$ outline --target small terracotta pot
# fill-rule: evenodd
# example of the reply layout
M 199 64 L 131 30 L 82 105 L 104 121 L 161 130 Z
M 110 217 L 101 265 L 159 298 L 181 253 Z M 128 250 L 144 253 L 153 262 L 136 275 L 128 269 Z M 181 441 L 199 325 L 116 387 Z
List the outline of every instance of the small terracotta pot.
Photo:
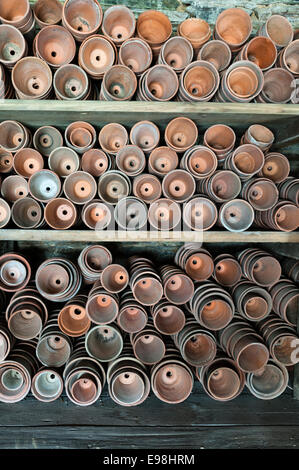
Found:
M 131 190 L 131 183 L 127 175 L 121 172 L 112 170 L 104 173 L 99 180 L 98 189 L 98 193 L 101 199 L 105 202 L 113 205 L 117 204 L 119 200 L 126 197 L 130 194 Z
M 58 0 L 36 0 L 38 1 L 34 4 L 33 11 L 36 22 L 41 29 L 49 25 L 55 25 L 59 23 L 62 19 L 62 3 Z
M 72 149 L 79 154 L 83 154 L 88 150 L 94 147 L 96 140 L 96 132 L 93 126 L 86 122 L 81 121 L 77 121 L 72 123 L 66 128 L 64 136 L 65 137 L 66 145 Z
M 285 366 L 271 359 L 270 359 L 262 373 L 257 375 L 253 374 L 247 374 L 247 386 L 251 393 L 256 397 L 260 399 L 267 400 L 276 398 L 282 394 L 286 389 L 288 384 L 289 378 L 288 372 Z
M 219 212 L 219 223 L 227 230 L 234 232 L 241 232 L 249 229 L 252 224 L 254 220 L 254 211 L 251 205 L 247 202 L 241 199 L 234 199 L 227 202 L 220 207 Z
M 184 202 L 191 198 L 194 193 L 196 188 L 196 184 L 194 179 L 192 175 L 184 170 L 173 170 L 166 175 L 163 179 L 162 184 L 162 191 L 165 197 L 175 201 L 176 202 Z
M 124 101 L 132 99 L 137 87 L 137 81 L 136 77 L 134 73 L 131 69 L 123 65 L 114 65 L 105 72 L 101 87 L 100 99 L 107 101 Z
M 213 276 L 218 283 L 223 286 L 229 287 L 233 286 L 239 282 L 242 276 L 242 270 L 237 260 L 231 255 L 222 254 L 216 257 L 214 261 L 215 265 L 214 272 Z
M 102 78 L 107 70 L 115 63 L 117 51 L 113 43 L 109 39 L 104 36 L 100 35 L 92 35 L 83 41 L 80 46 L 78 58 L 78 62 L 80 66 L 86 71 L 88 75 L 97 80 Z
M 77 219 L 77 211 L 75 207 L 72 202 L 66 199 L 62 198 L 56 198 L 46 204 L 45 210 L 45 219 L 48 225 L 52 228 L 56 230 L 65 230 L 73 226 Z
M 86 284 L 94 284 L 95 282 L 100 280 L 103 269 L 112 263 L 112 254 L 107 248 L 100 245 L 92 245 L 84 248 L 81 252 L 78 258 L 78 265 L 81 271 L 83 277 Z
M 127 270 L 123 266 L 116 264 L 111 264 L 104 268 L 101 274 L 101 283 L 104 289 L 105 289 L 109 292 L 118 293 L 122 291 L 127 287 L 129 280 L 129 276 Z
M 168 265 L 164 265 L 160 267 L 160 269 L 164 291 L 164 295 L 168 301 L 175 305 L 183 305 L 191 299 L 194 293 L 194 286 L 193 282 L 189 276 L 185 274 L 182 270 L 175 266 Z
M 224 164 L 224 168 L 232 170 L 239 175 L 242 182 L 247 180 L 259 172 L 262 168 L 264 164 L 265 159 L 262 150 L 256 146 L 252 144 L 243 144 L 236 148 L 231 154 L 226 157 Z
M 134 13 L 130 9 L 123 5 L 115 5 L 110 7 L 106 10 L 104 14 L 102 26 L 102 30 L 105 36 L 109 37 L 116 45 L 120 45 L 126 40 L 134 36 L 136 24 Z
M 241 140 L 241 144 L 253 144 L 257 146 L 264 152 L 269 150 L 274 141 L 274 135 L 272 131 L 266 127 L 262 125 L 258 124 L 252 124 L 246 131 Z
M 35 38 L 35 54 L 42 59 L 46 61 L 49 65 L 55 69 L 72 62 L 75 56 L 76 48 L 75 40 L 68 30 L 58 25 L 44 27 L 37 35 Z
M 131 129 L 130 134 L 130 139 L 133 144 L 140 147 L 145 153 L 152 152 L 152 150 L 158 146 L 160 138 L 160 133 L 159 129 L 153 122 L 149 121 L 140 121 L 135 124 Z
M 176 152 L 171 148 L 162 146 L 163 147 L 158 147 L 151 152 L 148 162 L 148 166 L 149 172 L 160 177 L 165 176 L 168 172 L 173 170 L 177 168 L 178 164 L 178 156 Z
M 19 199 L 15 201 L 12 207 L 12 211 L 11 215 L 13 221 L 16 226 L 22 229 L 32 229 L 40 227 L 44 222 L 43 212 L 44 212 L 42 204 L 35 200 L 29 197 L 24 197 L 26 198 Z
M 268 37 L 274 42 L 278 50 L 288 45 L 293 39 L 293 30 L 292 26 L 286 17 L 279 15 L 271 15 L 267 20 L 261 27 L 259 31 L 260 35 Z
M 12 82 L 19 99 L 45 99 L 49 97 L 52 86 L 52 73 L 50 68 L 46 62 L 36 57 L 25 57 L 17 62 L 12 71 Z
M 8 202 L 13 202 L 28 195 L 28 184 L 25 178 L 18 175 L 11 175 L 6 178 L 3 182 L 1 186 L 1 194 L 5 200 L 10 201 Z
M 285 69 L 281 68 L 274 68 L 265 72 L 264 77 L 264 84 L 262 90 L 260 94 L 257 98 L 257 102 L 284 103 L 290 102 L 293 92 L 294 94 L 294 89 L 293 85 L 294 79 L 293 75 Z
M 198 60 L 191 63 L 185 68 L 180 77 L 180 84 L 178 96 L 180 101 L 210 101 L 215 94 L 219 86 L 220 79 L 219 74 L 215 66 L 210 62 L 202 60 Z
M 299 50 L 299 40 L 297 39 L 289 44 L 279 55 L 279 57 L 278 61 L 280 65 L 294 75 L 294 77 L 298 77 L 299 75 L 299 62 L 298 58 Z
M 0 146 L 6 151 L 14 153 L 18 150 L 22 148 L 30 146 L 31 136 L 27 128 L 20 123 L 16 121 L 5 120 L 0 123 Z
M 156 176 L 148 174 L 143 174 L 138 176 L 134 178 L 133 183 L 133 194 L 138 198 L 142 200 L 146 203 L 149 204 L 160 198 L 162 191 L 161 184 L 159 180 Z
M 48 161 L 49 169 L 53 171 L 61 177 L 64 178 L 70 174 L 74 172 L 79 170 L 80 161 L 78 155 L 71 149 L 67 147 L 58 147 L 52 151 L 49 157 Z
M 47 402 L 52 402 L 58 399 L 62 393 L 63 389 L 63 381 L 61 377 L 57 371 L 50 369 L 42 369 L 36 373 L 32 379 L 31 392 L 35 398 L 39 401 L 49 403 Z
M 148 219 L 151 226 L 160 231 L 167 231 L 175 229 L 179 224 L 181 220 L 181 210 L 179 204 L 171 200 L 166 198 L 161 198 L 163 199 L 158 199 L 152 203 L 150 205 L 148 212 Z
M 209 252 L 205 249 L 201 248 L 196 244 L 186 244 L 177 250 L 175 257 L 175 263 L 181 267 L 193 280 L 198 281 L 203 281 L 209 278 L 212 274 L 214 269 L 214 265 L 213 260 Z
M 116 156 L 116 165 L 118 169 L 129 176 L 136 176 L 143 172 L 144 168 L 145 168 L 146 162 L 144 153 L 141 148 L 136 145 L 127 145 L 119 150 Z
M 168 101 L 174 98 L 178 90 L 179 84 L 177 75 L 173 69 L 167 65 L 163 64 L 157 64 L 152 67 L 145 72 L 143 74 L 140 79 L 139 84 L 137 95 L 137 99 L 143 101 Z
M 225 70 L 230 64 L 232 56 L 231 50 L 229 46 L 225 42 L 218 40 L 213 40 L 205 43 L 201 48 L 198 53 L 197 60 L 206 61 L 212 63 L 219 72 Z
M 128 141 L 128 134 L 124 126 L 120 124 L 116 123 L 109 123 L 104 126 L 101 130 L 99 134 L 99 143 L 102 149 L 109 154 L 116 155 L 118 151 L 126 145 Z
M 131 333 L 130 337 L 132 345 L 132 335 L 139 332 L 144 329 L 148 321 L 148 316 L 146 311 L 144 307 L 135 300 L 131 290 L 130 289 L 126 289 L 121 296 L 120 303 L 120 309 L 119 314 L 117 320 L 118 325 L 126 332 Z M 135 352 L 135 356 L 138 357 Z
M 172 31 L 172 27 L 171 23 L 169 19 L 166 15 L 159 11 L 152 10 L 148 10 L 141 13 L 138 18 L 137 23 L 137 35 L 144 40 L 149 43 L 152 48 L 156 48 L 155 53 L 157 54 L 161 46 L 171 35 Z
M 143 74 L 151 65 L 153 59 L 153 55 L 152 50 L 146 41 L 145 41 L 140 38 L 131 38 L 123 42 L 119 50 L 119 57 L 118 57 L 120 64 L 124 65 L 131 69 L 137 76 Z
M 78 66 L 74 64 L 68 64 L 60 67 L 55 73 L 53 81 L 54 88 L 57 99 L 64 100 L 85 100 L 90 92 L 90 83 L 87 74 Z
M 97 0 L 66 0 L 63 6 L 62 19 L 63 26 L 64 26 L 70 31 L 77 41 L 81 42 L 89 36 L 97 32 L 101 25 L 103 17 L 102 9 Z
M 213 174 L 217 167 L 218 161 L 215 153 L 210 149 L 205 146 L 198 145 L 192 147 L 185 152 L 180 162 L 180 167 L 190 172 L 196 180 L 200 180 Z
M 288 177 L 290 170 L 290 164 L 288 159 L 285 155 L 275 152 L 271 152 L 266 155 L 264 165 L 261 170 L 260 175 L 271 180 L 275 183 L 279 183 L 283 181 Z
M 36 130 L 33 137 L 33 144 L 36 150 L 44 156 L 48 157 L 55 148 L 63 146 L 63 138 L 59 130 L 51 126 L 43 126 Z
M 198 136 L 198 130 L 196 125 L 191 119 L 184 117 L 177 117 L 169 122 L 165 130 L 164 136 L 166 144 L 171 148 L 177 152 L 184 152 L 194 145 L 196 143 Z
M 159 58 L 160 63 L 168 65 L 174 69 L 178 73 L 182 72 L 184 68 L 192 62 L 194 52 L 192 45 L 188 40 L 183 37 L 179 36 L 175 36 L 167 40 L 163 45 L 160 51 Z
M 86 203 L 90 201 L 95 197 L 97 189 L 96 183 L 94 178 L 89 174 L 85 172 L 81 171 L 76 171 L 66 177 L 63 187 L 64 192 L 68 199 L 70 199 L 73 203 L 81 205 Z
M 211 177 L 198 181 L 198 189 L 200 193 L 206 194 L 214 201 L 220 203 L 226 202 L 236 198 L 239 194 L 241 190 L 241 181 L 238 175 L 232 171 L 228 170 L 217 170 Z
M 178 27 L 178 34 L 183 37 L 190 41 L 193 47 L 195 55 L 196 55 L 204 44 L 210 39 L 211 35 L 211 31 L 210 27 L 207 22 L 199 18 L 195 18 L 191 17 L 193 18 L 188 18 L 181 23 Z
M 24 37 L 20 31 L 15 27 L 10 25 L 2 24 L 0 27 L 0 42 L 1 46 L 0 55 L 0 62 L 8 68 L 11 69 L 16 63 L 20 59 L 27 55 L 28 49 L 26 41 Z
M 87 316 L 85 306 L 85 302 L 87 299 L 82 295 L 76 297 L 67 303 L 65 307 L 63 307 L 58 316 L 58 325 L 62 332 L 72 337 L 78 337 L 84 334 L 86 334 L 90 327 L 90 321 Z
M 208 395 L 215 400 L 223 402 L 231 400 L 237 397 L 241 393 L 244 388 L 245 382 L 245 376 L 243 372 L 233 360 L 225 357 L 217 357 L 214 361 L 201 369 L 200 372 L 196 369 L 196 374 Z
M 158 331 L 156 331 L 150 323 L 143 331 L 138 334 L 131 335 L 131 340 L 134 351 L 135 357 L 145 364 L 149 365 L 153 365 L 162 360 L 165 354 L 165 345 L 161 336 Z
M 115 324 L 111 325 L 107 325 L 99 326 L 92 327 L 86 335 L 85 344 L 86 350 L 91 357 L 93 357 L 102 362 L 108 362 L 113 360 L 117 358 L 121 353 L 123 346 L 123 341 L 121 332 Z
M 0 148 L 0 174 L 5 174 L 10 172 L 13 166 L 13 157 L 12 153 L 2 148 Z
M 212 150 L 216 155 L 219 161 L 223 160 L 231 151 L 234 147 L 236 140 L 236 136 L 232 128 L 223 124 L 217 124 L 212 126 L 211 126 L 205 131 L 203 139 L 204 144 Z
M 83 221 L 87 227 L 93 230 L 103 230 L 108 227 L 113 217 L 113 207 L 105 203 L 100 200 L 92 200 L 83 207 L 81 215 Z
M 34 173 L 43 169 L 44 165 L 44 161 L 42 155 L 37 151 L 31 148 L 24 148 L 17 151 L 14 157 L 13 164 L 14 169 L 16 173 L 25 178 L 29 178 Z
M 235 60 L 248 60 L 254 62 L 258 66 L 264 71 L 269 69 L 275 64 L 277 57 L 277 51 L 276 47 L 274 43 L 270 38 L 266 38 L 262 36 L 256 36 L 247 43 L 242 49 L 239 53 Z
M 81 160 L 82 170 L 90 174 L 95 177 L 101 176 L 103 173 L 111 168 L 111 160 L 109 156 L 103 151 L 98 149 L 91 149 L 84 153 Z
M 144 202 L 132 196 L 130 197 L 121 198 L 117 203 L 115 207 L 114 213 L 114 217 L 120 229 L 126 230 L 146 230 L 147 216 L 147 207 Z
M 187 227 L 193 230 L 198 231 L 205 231 L 211 229 L 215 224 L 217 220 L 218 214 L 217 207 L 213 202 L 208 199 L 203 197 L 198 196 L 193 198 L 184 205 L 183 214 L 183 220 Z
M 223 11 L 219 14 L 216 20 L 214 33 L 215 35 L 215 39 L 220 39 L 228 44 L 232 51 L 237 51 L 248 39 L 250 35 L 252 30 L 252 26 L 251 19 L 248 13 L 244 10 L 240 8 L 231 8 Z
M 61 190 L 61 183 L 59 178 L 57 174 L 49 170 L 43 169 L 45 170 L 40 170 L 35 173 L 30 177 L 28 182 L 30 194 L 36 199 L 41 202 L 47 202 L 52 199 L 58 196 Z
M 41 295 L 47 300 L 57 302 L 65 302 L 73 298 L 80 289 L 82 280 L 80 272 L 76 265 L 67 259 L 61 258 L 50 258 L 43 262 L 37 269 L 35 279 L 36 286 Z M 58 324 L 57 329 L 58 331 Z
M 3 24 L 11 25 L 19 29 L 22 33 L 26 33 L 32 26 L 34 20 L 31 8 L 28 0 L 5 0 L 1 2 L 0 11 L 0 19 Z
M 15 292 L 25 288 L 29 281 L 31 276 L 31 267 L 29 263 L 26 258 L 20 255 L 13 253 L 7 253 L 0 256 L 0 288 L 5 292 Z
M 242 197 L 248 201 L 252 205 L 255 210 L 262 211 L 267 210 L 274 206 L 277 203 L 279 194 L 276 186 L 274 182 L 269 179 L 265 178 L 253 178 L 244 184 L 241 193 Z
M 9 222 L 10 221 L 11 213 L 10 207 L 7 202 L 3 199 L 0 199 L 0 227 L 1 229 L 5 227 Z

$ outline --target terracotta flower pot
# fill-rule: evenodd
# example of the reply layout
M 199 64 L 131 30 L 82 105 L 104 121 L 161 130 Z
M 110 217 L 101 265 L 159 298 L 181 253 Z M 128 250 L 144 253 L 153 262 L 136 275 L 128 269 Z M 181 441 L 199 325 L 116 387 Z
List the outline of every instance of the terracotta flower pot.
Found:
M 36 0 L 38 1 L 34 4 L 33 11 L 36 22 L 41 29 L 49 25 L 55 25 L 59 23 L 62 19 L 62 3 L 58 0 Z
M 73 37 L 70 32 L 61 26 L 54 25 L 44 27 L 37 35 L 35 38 L 35 52 L 37 56 L 46 61 L 49 65 L 55 69 L 72 62 L 75 56 L 76 50 L 76 45 Z
M 19 99 L 45 99 L 49 97 L 52 86 L 52 73 L 50 68 L 46 62 L 36 57 L 25 57 L 17 62 L 12 71 L 12 82 Z
M 82 42 L 86 38 L 97 32 L 101 25 L 103 16 L 102 8 L 97 0 L 66 0 L 63 6 L 62 21 L 63 25 L 70 31 L 77 41 Z
M 130 9 L 123 5 L 116 5 L 110 7 L 105 11 L 103 19 L 102 28 L 103 33 L 112 40 L 115 44 L 120 45 L 126 40 L 133 36 L 135 32 L 136 22 L 134 14 Z

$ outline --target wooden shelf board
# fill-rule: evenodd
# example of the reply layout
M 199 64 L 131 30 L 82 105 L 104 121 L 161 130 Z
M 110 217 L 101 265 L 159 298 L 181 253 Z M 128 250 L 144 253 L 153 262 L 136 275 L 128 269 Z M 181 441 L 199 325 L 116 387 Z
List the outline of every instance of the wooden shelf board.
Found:
M 269 231 L 264 232 L 258 231 L 250 231 L 238 233 L 224 231 L 190 232 L 171 231 L 173 232 L 124 231 L 102 231 L 80 230 L 63 230 L 59 231 L 49 230 L 33 230 L 11 229 L 4 229 L 0 231 L 0 240 L 13 241 L 31 241 L 86 242 L 193 242 L 216 243 L 226 242 L 237 243 L 299 243 L 299 232 L 290 232 L 292 233 Z

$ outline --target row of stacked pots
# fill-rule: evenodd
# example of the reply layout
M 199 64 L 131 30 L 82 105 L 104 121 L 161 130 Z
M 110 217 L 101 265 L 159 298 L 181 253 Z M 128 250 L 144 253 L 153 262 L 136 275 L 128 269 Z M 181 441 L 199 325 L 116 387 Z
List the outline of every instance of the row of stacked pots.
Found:
M 290 369 L 299 361 L 297 328 L 299 289 L 294 281 L 281 274 L 295 273 L 298 261 L 284 260 L 280 263 L 273 255 L 258 248 L 247 248 L 235 255 L 222 253 L 214 257 L 198 243 L 181 245 L 170 264 L 158 265 L 150 259 L 139 255 L 131 256 L 124 265 L 123 261 L 114 262 L 109 248 L 99 245 L 88 245 L 80 252 L 76 262 L 62 257 L 50 258 L 42 262 L 33 275 L 33 266 L 22 254 L 6 253 L 0 257 L 0 401 L 10 403 L 20 401 L 31 391 L 38 400 L 47 402 L 57 399 L 64 389 L 72 403 L 86 407 L 97 401 L 107 380 L 109 395 L 117 403 L 124 406 L 134 406 L 144 402 L 151 390 L 161 400 L 168 403 L 179 403 L 187 399 L 193 388 L 194 376 L 198 379 L 206 393 L 212 398 L 221 401 L 231 400 L 240 394 L 246 384 L 251 393 L 261 399 L 272 399 L 280 395 L 288 386 Z
M 0 74 L 1 81 L 0 97 L 24 99 L 92 100 L 120 101 L 136 99 L 146 101 L 166 101 L 173 100 L 197 102 L 214 100 L 220 102 L 244 102 L 297 103 L 296 79 L 299 75 L 298 51 L 299 47 L 298 31 L 294 32 L 287 18 L 273 14 L 260 28 L 257 35 L 252 38 L 252 22 L 247 12 L 240 8 L 225 9 L 217 18 L 213 35 L 207 22 L 199 18 L 188 18 L 179 25 L 176 36 L 172 36 L 172 25 L 168 17 L 160 11 L 151 10 L 142 12 L 136 21 L 133 11 L 123 5 L 112 6 L 103 13 L 98 0 L 66 0 L 63 6 L 58 0 L 37 0 L 32 11 L 28 0 L 2 0 L 0 7 Z M 35 20 L 40 30 L 35 31 Z
M 110 123 L 103 126 L 98 135 L 94 126 L 86 122 L 73 122 L 65 129 L 64 138 L 59 129 L 44 125 L 32 134 L 24 125 L 16 121 L 3 121 L 0 126 L 0 227 L 9 226 L 10 221 L 22 229 L 40 228 L 47 224 L 51 228 L 58 230 L 84 226 L 93 230 L 147 230 L 208 230 L 216 225 L 237 233 L 246 230 L 252 226 L 289 232 L 297 229 L 299 225 L 299 180 L 290 175 L 290 164 L 287 156 L 269 149 L 274 141 L 274 136 L 270 129 L 256 123 L 247 129 L 237 147 L 235 131 L 230 127 L 222 124 L 211 125 L 203 134 L 202 144 L 198 144 L 199 131 L 195 122 L 185 117 L 178 117 L 170 121 L 163 132 L 151 121 L 139 121 L 128 131 L 122 124 Z

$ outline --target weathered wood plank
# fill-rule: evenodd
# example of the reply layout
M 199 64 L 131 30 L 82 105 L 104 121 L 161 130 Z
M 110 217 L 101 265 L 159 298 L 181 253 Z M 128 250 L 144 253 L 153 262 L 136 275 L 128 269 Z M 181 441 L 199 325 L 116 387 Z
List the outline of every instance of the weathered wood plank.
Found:
M 0 448 L 27 449 L 39 448 L 50 449 L 153 449 L 173 448 L 178 449 L 213 449 L 217 448 L 222 449 L 266 449 L 294 449 L 299 447 L 299 426 L 279 426 L 275 427 L 259 426 L 216 427 L 212 429 L 208 427 L 194 428 L 187 426 L 168 428 L 159 425 L 153 429 L 140 426 L 129 428 L 125 425 L 119 427 L 109 426 L 101 427 L 91 426 L 87 427 L 63 426 L 58 428 L 46 426 L 39 428 L 24 427 L 8 428 L 2 428 L 0 434 Z
M 295 232 L 263 231 L 249 231 L 238 233 L 226 231 L 209 231 L 205 232 L 175 231 L 171 232 L 137 231 L 110 231 L 74 230 L 40 230 L 2 229 L 0 232 L 0 240 L 33 241 L 43 241 L 90 242 L 185 242 L 226 243 L 230 242 L 239 243 L 299 243 L 299 232 Z

